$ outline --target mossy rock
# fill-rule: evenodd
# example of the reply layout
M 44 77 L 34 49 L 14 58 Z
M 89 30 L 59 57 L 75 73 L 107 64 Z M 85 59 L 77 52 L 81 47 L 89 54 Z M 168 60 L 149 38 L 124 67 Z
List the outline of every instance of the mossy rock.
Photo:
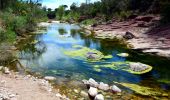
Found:
M 129 66 L 129 62 L 130 63 L 132 62 L 126 61 L 122 62 L 111 62 L 107 64 L 100 65 L 96 65 L 92 66 L 95 67 L 93 69 L 97 71 L 101 71 L 101 68 L 108 68 L 114 70 L 121 70 L 126 71 L 133 74 L 143 74 L 148 72 L 152 70 L 152 67 L 148 65 L 147 64 L 148 68 L 148 69 L 141 71 L 137 71 L 139 72 L 131 70 Z
M 106 56 L 105 57 L 103 53 L 97 50 L 88 48 L 86 47 L 81 46 L 77 45 L 75 45 L 72 47 L 76 49 L 77 50 L 68 51 L 64 51 L 64 54 L 76 59 L 90 61 L 91 62 L 95 62 L 103 60 L 101 59 L 106 59 L 107 58 L 108 59 L 113 57 L 110 55 Z
M 167 96 L 168 96 L 168 94 L 164 92 L 164 91 L 160 89 L 147 87 L 138 85 L 139 84 L 126 83 L 122 83 L 114 82 L 128 88 L 134 91 L 135 93 L 146 96 L 157 96 L 155 97 L 159 96 L 157 97 L 164 96 L 162 97 Z

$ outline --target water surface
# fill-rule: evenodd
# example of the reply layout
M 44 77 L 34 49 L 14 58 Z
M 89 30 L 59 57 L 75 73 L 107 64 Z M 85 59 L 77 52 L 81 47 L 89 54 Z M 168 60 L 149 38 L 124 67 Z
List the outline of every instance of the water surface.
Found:
M 63 24 L 58 24 L 56 23 L 49 26 L 44 33 L 45 34 L 33 36 L 32 38 L 27 41 L 22 41 L 21 45 L 18 45 L 20 49 L 19 54 L 19 59 L 23 66 L 28 70 L 32 72 L 37 72 L 44 76 L 48 75 L 57 77 L 57 78 L 67 82 L 61 83 L 65 85 L 68 81 L 80 81 L 84 79 L 94 78 L 96 81 L 101 82 L 101 81 L 109 84 L 113 84 L 113 81 L 122 82 L 134 83 L 139 84 L 146 86 L 153 87 L 158 87 L 169 92 L 170 86 L 167 81 L 170 81 L 170 71 L 168 70 L 170 67 L 170 60 L 167 59 L 149 55 L 136 51 L 128 50 L 124 45 L 120 44 L 116 41 L 112 40 L 103 40 L 95 39 L 91 37 L 88 37 L 83 33 L 78 30 L 82 29 L 77 25 Z M 64 54 L 64 50 L 73 50 L 72 45 L 79 45 L 98 50 L 106 55 L 113 55 L 113 58 L 103 61 L 108 62 L 118 61 L 122 62 L 129 61 L 141 62 L 153 66 L 153 70 L 151 72 L 141 75 L 136 75 L 120 70 L 114 70 L 107 68 L 102 68 L 102 72 L 98 72 L 93 69 L 93 65 L 100 64 L 100 62 L 93 63 L 89 63 L 81 60 L 74 59 Z M 131 55 L 127 58 L 120 57 L 116 54 L 126 52 Z M 36 40 L 39 42 L 30 43 L 34 41 Z M 162 80 L 159 83 L 158 80 Z M 166 80 L 166 82 L 162 81 Z

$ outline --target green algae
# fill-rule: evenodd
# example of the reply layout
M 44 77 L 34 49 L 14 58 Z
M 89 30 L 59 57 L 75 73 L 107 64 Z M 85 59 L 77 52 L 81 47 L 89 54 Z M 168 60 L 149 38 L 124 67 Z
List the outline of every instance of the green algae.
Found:
M 99 50 L 92 49 L 85 47 L 77 45 L 73 45 L 73 48 L 77 49 L 75 50 L 64 51 L 64 54 L 71 57 L 76 59 L 83 60 L 91 62 L 95 62 L 102 61 L 102 59 L 109 59 L 113 57 L 110 55 L 105 56 L 102 52 L 98 51 Z M 95 58 L 93 59 L 87 57 L 88 53 L 91 53 L 95 55 Z
M 112 55 L 108 55 L 103 57 L 105 58 L 103 59 L 110 59 L 114 57 Z
M 137 72 L 130 69 L 129 63 L 132 63 L 128 61 L 123 61 L 125 62 L 111 62 L 107 64 L 100 65 L 96 65 L 92 66 L 95 68 L 92 68 L 96 71 L 102 70 L 100 69 L 103 68 L 108 68 L 114 70 L 121 70 L 134 74 L 143 74 L 148 72 L 152 70 L 152 67 L 148 65 L 148 69 L 147 69 L 143 71 Z
M 170 84 L 170 80 L 166 79 L 159 79 L 161 80 L 156 80 L 161 83 Z
M 126 83 L 122 83 L 114 82 L 116 83 L 123 86 L 128 88 L 134 91 L 135 93 L 146 96 L 168 96 L 168 94 L 164 92 L 164 91 L 160 89 L 147 87 L 138 85 L 136 84 Z

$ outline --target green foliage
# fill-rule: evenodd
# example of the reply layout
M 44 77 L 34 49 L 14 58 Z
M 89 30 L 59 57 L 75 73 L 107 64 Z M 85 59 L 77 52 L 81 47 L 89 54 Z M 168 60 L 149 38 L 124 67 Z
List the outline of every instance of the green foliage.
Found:
M 122 21 L 123 20 L 129 17 L 132 13 L 129 11 L 120 11 L 122 12 L 117 13 L 119 12 L 115 13 L 115 17 L 120 20 Z
M 4 41 L 5 39 L 6 38 L 4 29 L 0 27 L 0 42 Z
M 0 35 L 2 39 L 0 40 L 11 40 L 9 41 L 15 40 L 15 39 L 17 35 L 22 36 L 28 35 L 24 33 L 28 33 L 34 31 L 36 27 L 35 27 L 37 22 L 44 20 L 47 20 L 46 17 L 47 12 L 41 6 L 39 3 L 32 1 L 33 2 L 26 1 L 28 2 L 23 1 L 13 0 L 0 0 L 1 5 L 3 3 L 3 10 L 1 10 L 2 8 L 0 8 L 0 17 L 3 25 L 3 30 L 5 31 L 0 30 Z M 8 1 L 9 4 L 8 5 L 6 1 Z M 11 5 L 13 6 L 10 6 Z
M 62 19 L 69 22 L 69 21 L 73 20 L 77 22 L 80 16 L 81 15 L 77 12 L 72 11 L 70 12 L 65 16 L 64 15 Z
M 64 15 L 65 8 L 63 7 L 65 6 L 60 6 L 57 11 L 57 15 L 59 20 L 61 20 Z
M 166 2 L 162 4 L 161 17 L 162 15 L 162 23 L 164 23 L 165 24 L 170 23 L 170 3 L 168 2 Z
M 94 19 L 88 19 L 81 22 L 81 23 L 85 25 L 92 25 L 96 23 L 97 21 Z

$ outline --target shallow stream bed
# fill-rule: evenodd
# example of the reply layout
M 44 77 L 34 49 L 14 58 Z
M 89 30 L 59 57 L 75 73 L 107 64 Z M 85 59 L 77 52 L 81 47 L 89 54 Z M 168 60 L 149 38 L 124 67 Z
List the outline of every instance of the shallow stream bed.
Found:
M 59 88 L 62 90 L 61 92 L 72 95 L 71 89 L 74 88 L 85 90 L 85 86 L 82 85 L 80 80 L 92 78 L 99 82 L 104 82 L 110 85 L 114 84 L 114 82 L 120 82 L 137 84 L 141 86 L 145 86 L 153 88 L 157 88 L 169 93 L 170 89 L 170 70 L 169 72 L 170 64 L 170 60 L 166 59 L 167 58 L 162 58 L 155 56 L 148 55 L 141 52 L 127 49 L 126 46 L 114 40 L 101 40 L 86 36 L 85 33 L 80 32 L 80 27 L 76 25 L 64 24 L 60 24 L 56 23 L 50 25 L 43 34 L 36 35 L 27 40 L 24 40 L 16 46 L 19 48 L 18 56 L 19 60 L 24 67 L 25 70 L 35 73 L 38 73 L 43 76 L 53 76 L 57 78 L 57 80 L 55 83 L 57 88 Z M 139 75 L 132 74 L 122 70 L 116 70 L 105 67 L 101 68 L 100 71 L 95 69 L 94 66 L 98 65 L 107 64 L 111 62 L 116 62 L 123 63 L 128 61 L 133 62 L 139 62 L 150 65 L 154 68 L 151 72 L 145 74 Z M 101 52 L 105 55 L 112 55 L 112 58 L 96 62 L 89 62 L 85 60 L 81 59 L 76 59 L 65 54 L 65 51 L 70 51 L 75 50 L 74 46 L 81 46 L 97 50 Z M 124 97 L 116 95 L 108 98 L 124 99 L 131 98 L 151 98 L 140 95 L 138 95 L 126 88 L 121 87 L 125 93 Z M 121 57 L 116 54 L 121 53 L 125 53 L 129 53 L 130 56 L 126 58 L 125 57 Z M 167 95 L 166 97 L 162 97 L 160 98 L 168 99 Z M 18 70 L 23 71 L 23 69 L 21 68 Z M 69 98 L 74 98 L 73 96 Z

